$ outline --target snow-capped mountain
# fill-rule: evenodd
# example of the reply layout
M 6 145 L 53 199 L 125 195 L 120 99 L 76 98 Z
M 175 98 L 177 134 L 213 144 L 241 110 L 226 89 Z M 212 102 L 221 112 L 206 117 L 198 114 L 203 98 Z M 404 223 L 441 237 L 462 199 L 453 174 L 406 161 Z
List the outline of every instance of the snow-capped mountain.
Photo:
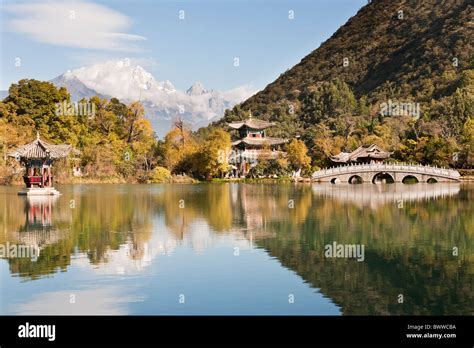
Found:
M 208 93 L 209 91 L 206 90 L 202 84 L 203 83 L 197 82 L 195 82 L 186 92 L 187 95 L 200 95 Z
M 140 100 L 145 107 L 147 116 L 151 119 L 154 129 L 159 136 L 163 136 L 170 128 L 173 120 L 178 117 L 189 123 L 195 128 L 204 126 L 223 115 L 225 110 L 246 99 L 256 92 L 248 86 L 242 86 L 226 91 L 218 91 L 205 88 L 201 82 L 195 82 L 187 91 L 177 90 L 169 80 L 157 81 L 154 76 L 139 65 L 134 64 L 130 59 L 126 58 L 121 60 L 111 61 L 68 71 L 50 81 L 59 87 L 66 87 L 71 94 L 73 100 L 77 101 L 82 98 L 97 95 L 117 98 L 124 102 Z
M 57 77 L 50 81 L 58 87 L 66 87 L 71 95 L 74 101 L 75 101 L 95 95 L 102 97 L 106 97 L 105 95 L 101 94 L 94 90 L 89 88 L 77 78 L 68 71 L 68 72 Z

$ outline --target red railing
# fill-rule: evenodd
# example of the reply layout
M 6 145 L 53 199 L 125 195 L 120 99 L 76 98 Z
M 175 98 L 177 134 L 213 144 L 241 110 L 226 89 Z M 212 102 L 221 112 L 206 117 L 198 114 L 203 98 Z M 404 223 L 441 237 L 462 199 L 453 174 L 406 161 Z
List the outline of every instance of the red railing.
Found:
M 49 182 L 48 184 L 48 177 L 43 183 L 43 177 L 41 176 L 23 176 L 24 182 L 28 188 L 32 188 L 30 187 L 35 186 L 41 187 L 48 186 Z M 51 182 L 53 182 L 53 178 L 51 176 Z M 49 185 L 49 186 L 53 186 L 51 185 Z

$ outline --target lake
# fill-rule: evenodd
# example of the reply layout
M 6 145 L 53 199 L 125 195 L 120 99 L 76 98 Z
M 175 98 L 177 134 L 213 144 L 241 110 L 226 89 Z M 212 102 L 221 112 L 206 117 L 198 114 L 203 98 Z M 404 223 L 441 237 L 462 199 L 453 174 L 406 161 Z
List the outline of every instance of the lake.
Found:
M 0 314 L 16 315 L 65 314 L 144 315 L 220 314 L 349 315 L 474 315 L 474 184 L 394 184 L 388 185 L 262 184 L 224 183 L 220 184 L 172 185 L 60 185 L 61 196 L 28 198 L 16 195 L 20 187 L 0 187 L 0 246 L 4 247 L 0 265 Z M 32 255 L 26 255 L 23 246 L 29 246 Z

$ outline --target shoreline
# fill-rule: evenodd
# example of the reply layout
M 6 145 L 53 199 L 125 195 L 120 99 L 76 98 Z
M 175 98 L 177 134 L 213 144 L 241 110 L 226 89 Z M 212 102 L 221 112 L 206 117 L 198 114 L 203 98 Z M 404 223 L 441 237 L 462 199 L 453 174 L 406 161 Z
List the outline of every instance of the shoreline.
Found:
M 239 178 L 235 179 L 215 179 L 208 181 L 201 181 L 193 179 L 192 180 L 180 181 L 160 182 L 152 183 L 128 182 L 124 180 L 111 181 L 109 180 L 75 180 L 63 182 L 56 182 L 55 185 L 133 185 L 144 185 L 167 184 L 211 184 L 234 183 L 245 183 L 250 184 L 255 183 L 278 184 L 284 184 L 293 183 L 306 184 L 321 183 L 310 178 L 300 178 L 296 180 L 292 178 Z M 474 183 L 474 176 L 464 176 L 466 177 L 461 177 L 459 183 Z M 2 184 L 0 186 L 22 187 L 25 185 L 20 182 L 16 183 Z M 437 184 L 444 184 L 447 182 L 441 182 Z
M 275 184 L 282 183 L 318 183 L 318 181 L 314 180 L 310 177 L 300 177 L 298 178 L 286 177 L 268 178 L 270 177 L 260 178 L 214 178 L 210 180 L 201 180 L 195 179 L 186 175 L 173 175 L 170 180 L 159 182 L 148 182 L 128 181 L 123 178 L 118 177 L 98 178 L 73 177 L 66 179 L 57 181 L 55 185 L 85 185 L 108 184 L 115 185 L 130 184 L 137 185 L 160 184 L 191 184 L 214 183 L 271 183 Z M 458 169 L 461 175 L 459 179 L 459 183 L 469 183 L 474 182 L 474 170 L 466 169 Z M 24 186 L 23 180 L 17 180 L 8 183 L 0 181 L 0 186 Z

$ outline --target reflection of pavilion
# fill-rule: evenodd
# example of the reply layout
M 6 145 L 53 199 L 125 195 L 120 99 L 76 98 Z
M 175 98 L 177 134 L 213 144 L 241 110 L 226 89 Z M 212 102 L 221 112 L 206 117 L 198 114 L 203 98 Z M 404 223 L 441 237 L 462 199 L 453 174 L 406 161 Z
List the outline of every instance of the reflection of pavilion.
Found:
M 422 201 L 458 195 L 460 189 L 460 185 L 455 183 L 451 184 L 419 184 L 412 185 L 402 184 L 378 185 L 345 185 L 313 184 L 313 191 L 317 196 L 333 198 L 345 202 L 350 202 L 359 206 L 369 206 L 374 209 L 386 204 L 397 204 L 401 202 L 409 202 Z
M 54 203 L 57 201 L 58 197 L 56 196 L 28 196 L 26 200 L 25 209 L 26 218 L 27 222 L 26 223 L 25 230 L 46 227 L 50 227 L 52 224 L 52 212 Z
M 58 197 L 56 196 L 27 196 L 25 200 L 25 208 L 24 208 L 26 219 L 25 223 L 15 235 L 14 238 L 21 242 L 21 243 L 41 249 L 48 245 L 58 243 L 63 237 L 63 233 L 53 227 L 53 209 Z
M 246 237 L 252 242 L 257 239 L 267 238 L 275 236 L 275 232 L 271 230 L 267 229 L 267 223 L 278 220 L 281 216 L 281 206 L 279 206 L 275 196 L 271 195 L 266 196 L 264 200 L 260 195 L 262 188 L 254 185 L 241 185 L 232 187 L 233 190 L 238 190 L 238 196 L 240 196 L 240 207 L 242 211 L 242 221 L 245 228 L 243 231 Z M 237 197 L 236 193 L 233 193 L 234 199 L 235 200 Z M 234 204 L 238 202 L 239 201 L 234 201 Z

